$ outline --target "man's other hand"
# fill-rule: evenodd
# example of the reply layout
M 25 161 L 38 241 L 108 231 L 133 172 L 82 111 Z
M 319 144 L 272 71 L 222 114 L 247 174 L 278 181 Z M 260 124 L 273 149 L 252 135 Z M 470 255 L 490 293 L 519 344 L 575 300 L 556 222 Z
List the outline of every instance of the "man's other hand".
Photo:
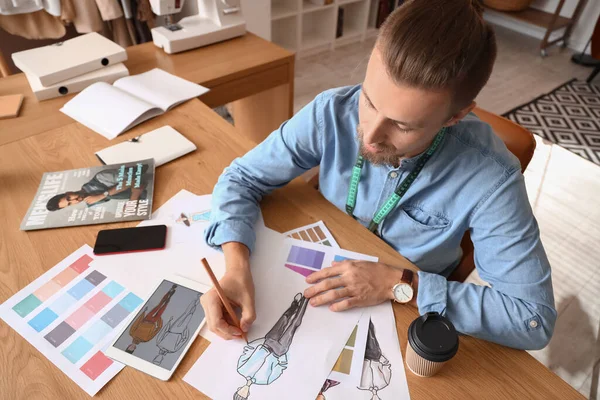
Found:
M 334 262 L 330 268 L 325 268 L 318 272 L 313 273 L 306 278 L 306 282 L 314 285 L 304 291 L 304 296 L 310 299 L 311 306 L 318 306 L 330 304 L 329 308 L 333 311 L 341 311 L 357 307 L 362 307 L 376 305 L 393 298 L 392 287 L 401 280 L 402 269 L 389 266 L 381 263 L 345 260 L 341 262 Z

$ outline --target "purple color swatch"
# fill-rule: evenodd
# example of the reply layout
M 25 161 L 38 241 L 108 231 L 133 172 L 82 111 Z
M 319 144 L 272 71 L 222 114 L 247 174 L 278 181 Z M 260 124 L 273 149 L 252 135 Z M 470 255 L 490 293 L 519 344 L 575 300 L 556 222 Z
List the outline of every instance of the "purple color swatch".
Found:
M 312 270 L 296 266 L 289 264 L 285 264 L 285 267 L 306 277 L 315 272 L 318 272 L 313 270 Z
M 324 252 L 309 249 L 296 246 L 292 246 L 287 260 L 288 262 L 302 265 L 316 269 L 321 270 L 325 254 Z

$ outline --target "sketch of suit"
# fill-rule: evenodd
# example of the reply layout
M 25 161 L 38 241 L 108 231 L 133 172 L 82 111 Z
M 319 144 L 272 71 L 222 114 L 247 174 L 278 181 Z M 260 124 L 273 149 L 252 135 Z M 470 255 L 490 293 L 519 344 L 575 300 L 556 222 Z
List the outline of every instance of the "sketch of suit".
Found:
M 199 296 L 190 303 L 182 315 L 180 316 L 172 323 L 173 317 L 170 317 L 167 323 L 158 334 L 156 340 L 156 344 L 159 349 L 159 354 L 154 358 L 153 363 L 157 365 L 161 363 L 167 353 L 176 353 L 183 347 L 188 340 L 190 336 L 188 325 L 199 303 Z
M 391 380 L 391 365 L 388 360 L 383 354 L 375 333 L 375 328 L 371 320 L 369 326 L 366 348 L 361 381 L 359 389 L 371 391 L 372 395 L 371 400 L 381 400 L 377 392 L 388 386 Z
M 238 362 L 238 373 L 246 378 L 247 383 L 234 394 L 234 400 L 243 400 L 249 398 L 249 389 L 252 384 L 267 385 L 278 379 L 287 367 L 287 353 L 291 345 L 294 336 L 301 323 L 308 304 L 308 300 L 300 293 L 295 296 L 290 306 L 279 319 L 264 338 L 256 339 L 244 347 L 244 351 Z

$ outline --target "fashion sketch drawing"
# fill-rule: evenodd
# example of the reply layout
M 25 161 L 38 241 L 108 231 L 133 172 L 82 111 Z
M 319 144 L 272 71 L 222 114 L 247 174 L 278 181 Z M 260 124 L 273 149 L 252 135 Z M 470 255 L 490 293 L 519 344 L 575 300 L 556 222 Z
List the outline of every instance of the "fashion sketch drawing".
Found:
M 203 210 L 205 211 L 196 212 L 186 215 L 183 211 L 180 215 L 176 220 L 177 223 L 181 223 L 188 227 L 189 227 L 193 224 L 201 221 L 206 222 L 210 220 L 210 210 Z
M 168 322 L 163 327 L 156 337 L 156 345 L 159 349 L 159 353 L 153 360 L 153 364 L 160 365 L 163 360 L 165 355 L 178 352 L 186 344 L 190 337 L 188 326 L 199 304 L 200 297 L 197 297 L 189 304 L 183 314 L 173 321 L 173 317 L 170 317 Z
M 370 391 L 372 395 L 371 400 L 382 400 L 377 393 L 388 386 L 391 380 L 391 365 L 388 360 L 383 354 L 376 336 L 375 328 L 371 320 L 369 326 L 365 355 L 361 380 L 361 384 L 357 389 Z
M 171 298 L 175 292 L 177 285 L 173 284 L 169 291 L 165 293 L 159 302 L 150 312 L 146 314 L 148 306 L 146 306 L 130 327 L 129 333 L 132 338 L 132 343 L 126 348 L 126 352 L 132 354 L 135 350 L 138 344 L 152 340 L 161 329 L 163 325 L 162 316 L 169 303 Z
M 271 329 L 264 337 L 255 340 L 246 345 L 242 354 L 238 361 L 237 370 L 246 380 L 246 384 L 238 389 L 232 398 L 236 400 L 244 400 L 249 398 L 251 385 L 269 385 L 279 378 L 287 367 L 288 362 L 287 355 L 295 334 L 301 324 L 309 301 L 299 292 L 294 298 L 291 304 Z

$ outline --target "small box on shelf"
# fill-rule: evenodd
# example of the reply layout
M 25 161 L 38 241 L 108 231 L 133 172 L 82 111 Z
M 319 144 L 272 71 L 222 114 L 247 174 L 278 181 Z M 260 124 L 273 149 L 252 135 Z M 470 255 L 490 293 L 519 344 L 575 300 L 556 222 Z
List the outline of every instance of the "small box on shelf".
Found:
M 302 9 L 303 13 L 307 13 L 312 12 L 319 11 L 332 8 L 334 5 L 333 0 L 327 2 L 328 0 L 324 1 L 314 0 L 304 0 L 302 4 Z

